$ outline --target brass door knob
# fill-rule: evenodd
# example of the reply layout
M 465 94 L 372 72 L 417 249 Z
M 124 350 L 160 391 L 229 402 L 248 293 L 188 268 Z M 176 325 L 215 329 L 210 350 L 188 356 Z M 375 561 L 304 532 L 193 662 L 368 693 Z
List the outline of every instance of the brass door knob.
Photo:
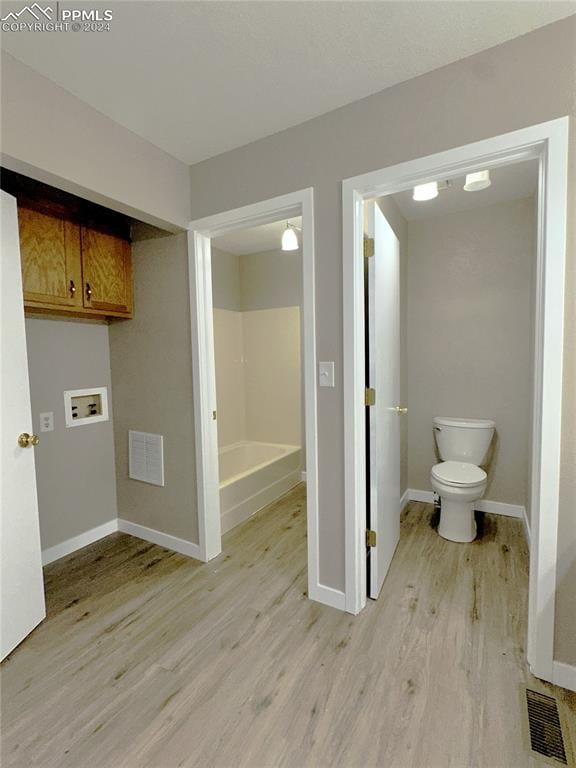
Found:
M 396 406 L 394 409 L 397 414 L 405 414 L 408 412 L 408 408 L 406 407 L 404 407 Z
M 20 447 L 24 448 L 32 446 L 36 446 L 39 442 L 39 436 L 25 432 L 20 435 L 18 439 L 18 443 Z

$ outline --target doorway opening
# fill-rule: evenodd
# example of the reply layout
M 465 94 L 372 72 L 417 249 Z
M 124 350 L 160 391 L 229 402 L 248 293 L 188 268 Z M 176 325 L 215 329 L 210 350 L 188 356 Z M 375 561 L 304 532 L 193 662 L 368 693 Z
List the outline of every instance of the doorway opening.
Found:
M 532 299 L 534 337 L 533 348 L 533 376 L 530 411 L 528 417 L 531 440 L 528 502 L 531 512 L 531 538 L 527 658 L 533 675 L 553 681 L 554 600 L 555 596 L 557 529 L 559 496 L 565 248 L 567 181 L 568 121 L 564 118 L 346 180 L 343 184 L 344 297 L 344 374 L 346 477 L 346 608 L 353 613 L 359 612 L 366 603 L 366 518 L 368 499 L 366 480 L 367 444 L 365 402 L 365 339 L 363 245 L 365 201 L 405 191 L 416 186 L 452 179 L 483 170 L 493 171 L 523 161 L 536 161 L 538 168 L 536 249 L 534 288 Z M 400 403 L 388 403 L 389 407 L 405 407 Z M 398 497 L 396 504 L 399 514 L 401 501 Z
M 211 560 L 222 551 L 222 529 L 220 473 L 218 450 L 218 415 L 214 328 L 212 240 L 231 236 L 235 233 L 281 222 L 283 228 L 287 222 L 301 221 L 301 230 L 298 234 L 301 254 L 301 319 L 304 420 L 304 438 L 307 508 L 308 595 L 312 599 L 342 608 L 341 594 L 320 583 L 318 555 L 317 425 L 314 242 L 313 190 L 309 188 L 192 222 L 189 227 L 189 261 L 194 399 L 196 440 L 196 461 L 200 549 L 202 560 Z M 294 452 L 288 454 L 283 460 L 294 461 Z

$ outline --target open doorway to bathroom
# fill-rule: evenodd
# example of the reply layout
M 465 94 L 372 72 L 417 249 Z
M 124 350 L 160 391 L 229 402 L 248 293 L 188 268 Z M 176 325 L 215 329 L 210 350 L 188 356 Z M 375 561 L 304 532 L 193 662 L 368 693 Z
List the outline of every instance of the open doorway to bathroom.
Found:
M 437 200 L 442 207 L 456 193 L 466 204 L 452 214 L 458 218 L 479 218 L 458 234 L 458 226 L 446 227 L 450 212 L 433 223 L 419 220 L 409 227 L 408 251 L 415 256 L 408 297 L 408 334 L 414 342 L 401 344 L 408 356 L 418 340 L 423 343 L 418 362 L 421 381 L 403 384 L 409 402 L 387 406 L 408 406 L 408 451 L 411 430 L 428 429 L 426 438 L 421 434 L 414 451 L 413 478 L 420 460 L 430 487 L 406 492 L 434 497 L 430 470 L 447 458 L 445 441 L 434 442 L 432 417 L 470 416 L 466 429 L 491 430 L 497 419 L 484 412 L 462 413 L 465 397 L 477 391 L 477 399 L 491 397 L 481 405 L 499 412 L 503 430 L 475 463 L 487 462 L 487 471 L 464 480 L 483 487 L 470 503 L 483 502 L 488 513 L 521 508 L 524 498 L 530 524 L 527 634 L 527 658 L 532 674 L 552 682 L 556 676 L 553 655 L 559 492 L 567 187 L 568 119 L 560 119 L 349 179 L 343 182 L 344 294 L 345 323 L 344 332 L 346 436 L 347 606 L 352 613 L 362 609 L 366 600 L 366 556 L 364 532 L 367 526 L 366 452 L 365 373 L 364 274 L 362 248 L 364 203 L 369 200 L 378 212 L 396 194 L 395 212 L 402 212 L 400 194 L 409 195 L 408 206 Z M 442 359 L 457 352 L 452 365 L 453 382 L 467 377 L 480 357 L 502 346 L 502 350 L 449 399 L 461 412 L 439 412 L 445 401 L 429 402 L 442 373 Z M 521 195 L 506 194 L 492 205 L 472 210 L 467 208 L 477 195 L 510 192 L 517 182 L 521 188 Z M 476 191 L 464 190 L 478 173 L 499 183 Z M 489 509 L 490 496 L 497 491 L 511 500 L 501 502 L 501 510 Z M 501 367 L 513 381 L 494 386 Z M 506 243 L 509 225 L 515 222 L 519 237 Z M 429 415 L 428 424 L 412 424 L 420 411 Z M 451 431 L 462 426 L 445 420 L 435 423 Z M 496 466 L 500 460 L 514 463 L 499 475 Z M 440 487 L 453 484 L 453 476 L 436 479 Z M 450 341 L 452 332 L 467 331 L 463 339 Z M 499 229 L 502 243 L 495 249 L 493 233 Z M 511 359 L 525 375 L 519 383 Z M 398 513 L 407 496 L 397 498 Z M 492 316 L 485 301 L 494 299 Z M 442 278 L 442 263 L 451 270 Z M 513 412 L 516 429 L 507 421 Z M 418 187 L 422 202 L 413 200 Z M 452 238 L 441 236 L 452 228 Z M 517 647 L 526 647 L 523 637 Z
M 301 348 L 302 297 L 301 216 L 232 232 L 212 239 L 212 294 L 217 413 L 221 532 L 226 533 L 303 482 L 305 473 L 302 360 Z
M 192 346 L 200 548 L 202 559 L 210 560 L 222 552 L 222 530 L 247 513 L 253 495 L 263 500 L 273 485 L 279 493 L 306 475 L 306 522 L 308 597 L 344 609 L 343 594 L 321 584 L 318 559 L 317 420 L 313 189 L 306 189 L 191 222 L 189 229 L 190 300 L 192 328 Z M 213 260 L 213 248 L 217 250 L 216 238 L 240 238 L 239 231 L 252 238 L 258 228 L 271 224 L 275 248 L 281 250 L 282 234 L 288 223 L 299 244 L 300 285 L 297 289 L 293 261 L 290 265 L 293 282 L 290 308 L 263 306 L 272 296 L 257 290 L 256 271 L 260 280 L 273 263 L 257 256 L 243 267 L 246 276 L 254 268 L 254 282 L 246 288 L 240 306 L 249 306 L 245 330 L 256 361 L 244 382 L 244 427 L 250 420 L 250 435 L 256 436 L 219 457 L 218 408 L 215 332 L 216 327 L 213 298 L 221 299 L 220 286 L 213 291 L 212 279 L 218 275 L 218 256 Z M 289 395 L 282 399 L 289 418 L 277 412 L 275 401 L 276 393 L 268 390 L 282 369 L 272 372 L 266 367 L 280 364 L 274 357 L 284 354 L 284 372 L 291 366 L 290 376 L 279 378 L 274 386 L 282 387 L 290 379 Z M 224 442 L 234 439 L 239 422 L 229 407 L 230 421 L 219 430 Z M 243 499 L 230 500 L 225 520 L 221 514 L 221 502 L 235 484 Z M 237 471 L 242 461 L 259 467 L 258 472 Z M 220 488 L 220 458 L 223 475 L 234 481 Z M 260 322 L 263 316 L 255 314 L 272 310 L 269 324 Z M 233 389 L 224 373 L 221 393 Z M 297 387 L 296 361 L 300 358 L 301 388 Z M 238 379 L 230 402 L 239 401 Z M 265 342 L 271 354 L 264 356 L 258 347 Z M 297 290 L 301 292 L 299 313 L 294 303 Z M 277 286 L 274 290 L 290 293 L 289 285 Z M 276 323 L 287 338 L 280 342 L 280 330 L 273 332 Z M 246 384 L 249 380 L 251 389 L 247 406 Z M 255 480 L 261 469 L 266 476 Z M 292 349 L 277 350 L 282 344 Z M 270 385 L 263 386 L 264 376 Z M 220 248 L 227 240 L 220 239 Z

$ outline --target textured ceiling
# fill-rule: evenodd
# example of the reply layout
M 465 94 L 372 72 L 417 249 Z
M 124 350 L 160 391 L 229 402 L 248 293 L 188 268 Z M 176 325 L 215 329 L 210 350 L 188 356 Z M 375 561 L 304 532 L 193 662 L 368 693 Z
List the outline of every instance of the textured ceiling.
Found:
M 230 233 L 213 239 L 214 246 L 224 251 L 236 254 L 248 254 L 280 250 L 282 234 L 286 226 L 286 220 L 281 221 L 255 227 L 234 231 Z M 301 217 L 293 217 L 289 219 L 290 223 L 299 228 L 301 227 Z M 301 235 L 297 232 L 299 240 Z
M 126 2 L 93 4 L 113 9 L 114 16 L 110 32 L 48 33 L 3 33 L 2 48 L 119 123 L 175 156 L 190 164 L 264 137 L 416 76 L 495 45 L 576 12 L 575 3 L 562 0 L 443 2 L 402 1 L 356 2 Z M 4 2 L 2 12 L 22 9 L 22 3 Z M 63 1 L 59 9 L 80 5 Z
M 465 177 L 451 179 L 448 188 L 440 191 L 438 197 L 429 201 L 417 202 L 412 199 L 412 189 L 392 195 L 406 220 L 430 218 L 519 199 L 536 194 L 538 182 L 538 162 L 533 160 L 499 167 L 491 170 L 491 186 L 484 190 L 469 193 L 463 189 Z

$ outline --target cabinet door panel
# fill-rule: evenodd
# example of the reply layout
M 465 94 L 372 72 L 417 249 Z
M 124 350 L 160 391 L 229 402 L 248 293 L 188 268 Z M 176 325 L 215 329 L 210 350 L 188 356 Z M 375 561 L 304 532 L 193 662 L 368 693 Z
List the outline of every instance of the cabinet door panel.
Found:
M 71 307 L 82 307 L 82 283 L 79 227 L 65 220 L 20 207 L 18 211 L 24 298 L 26 304 L 46 304 Z
M 132 313 L 132 293 L 131 250 L 130 243 L 120 238 L 91 229 L 82 227 L 82 261 L 84 292 L 84 307 L 97 310 Z

